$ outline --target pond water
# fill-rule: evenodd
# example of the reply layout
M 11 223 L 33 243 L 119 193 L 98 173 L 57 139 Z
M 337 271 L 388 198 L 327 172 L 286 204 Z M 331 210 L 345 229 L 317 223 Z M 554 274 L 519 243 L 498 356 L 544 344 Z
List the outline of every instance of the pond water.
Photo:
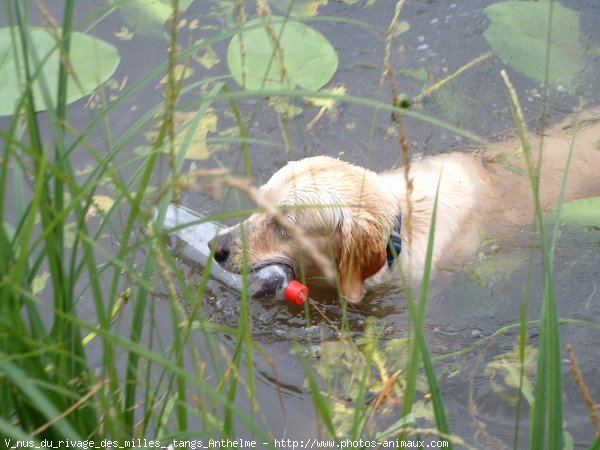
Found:
M 507 380 L 507 366 L 517 368 L 515 357 L 522 296 L 530 279 L 527 247 L 508 249 L 493 255 L 480 255 L 480 259 L 492 259 L 491 266 L 473 264 L 459 273 L 440 273 L 433 282 L 426 323 L 428 343 L 437 363 L 439 378 L 453 433 L 477 448 L 511 448 L 515 423 L 515 391 Z M 299 353 L 318 369 L 327 351 L 348 362 L 361 357 L 354 342 L 368 337 L 373 326 L 382 332 L 379 346 L 389 370 L 399 365 L 409 326 L 405 295 L 401 288 L 387 288 L 370 293 L 362 304 L 342 307 L 334 292 L 325 290 L 312 293 L 319 302 L 305 309 L 272 301 L 252 302 L 253 335 L 272 361 L 255 357 L 257 401 L 264 426 L 277 438 L 305 439 L 319 435 L 320 428 Z M 396 129 L 389 113 L 350 103 L 338 105 L 315 121 L 319 108 L 294 100 L 302 110 L 296 118 L 282 118 L 263 98 L 237 101 L 250 137 L 263 142 L 249 145 L 254 184 L 260 185 L 287 161 L 315 155 L 331 155 L 378 170 L 402 166 Z M 433 84 L 491 49 L 483 34 L 490 24 L 483 8 L 495 2 L 484 0 L 457 1 L 413 0 L 406 3 L 400 17 L 403 29 L 391 48 L 390 63 L 396 72 L 399 89 L 413 97 L 428 83 Z M 562 227 L 555 263 L 559 316 L 566 320 L 561 327 L 562 343 L 572 343 L 592 397 L 600 402 L 600 331 L 582 323 L 597 321 L 600 305 L 600 230 L 590 228 Z M 494 143 L 513 134 L 514 126 L 507 107 L 506 92 L 499 73 L 506 65 L 495 55 L 474 66 L 414 108 Z M 386 35 L 349 21 L 308 21 L 331 41 L 339 56 L 339 68 L 327 87 L 342 86 L 353 96 L 377 100 Z M 560 4 L 577 11 L 585 63 L 574 89 L 549 89 L 547 106 L 548 122 L 558 122 L 582 103 L 595 106 L 600 98 L 600 27 L 600 2 L 564 0 Z M 119 96 L 122 87 L 135 82 L 166 61 L 168 46 L 164 37 L 126 36 L 132 25 L 114 11 L 97 21 L 92 33 L 116 45 L 122 57 L 108 95 Z M 180 40 L 182 47 L 201 39 L 207 39 L 234 25 L 233 0 L 196 0 L 184 12 Z M 411 150 L 416 157 L 477 148 L 466 138 L 416 119 L 405 119 Z M 162 72 L 133 94 L 108 117 L 113 142 L 126 134 L 140 117 L 163 100 Z M 377 0 L 372 2 L 331 0 L 321 7 L 317 18 L 338 17 L 357 20 L 387 30 L 396 2 Z M 564 351 L 565 425 L 577 448 L 586 448 L 594 434 L 587 408 L 574 381 Z M 238 324 L 239 294 L 214 281 L 209 281 L 203 312 L 212 322 L 234 327 Z M 199 213 L 215 216 L 252 205 L 248 200 L 232 195 L 217 197 L 203 190 L 183 193 L 180 202 Z M 210 156 L 184 165 L 184 170 L 225 167 L 241 177 L 245 174 L 241 144 L 209 144 Z M 514 70 L 509 71 L 532 129 L 538 126 L 543 105 L 541 84 Z M 228 41 L 216 42 L 204 60 L 191 59 L 189 66 L 194 72 L 184 83 L 228 75 L 225 58 Z M 69 115 L 75 129 L 84 129 L 97 113 L 98 97 L 90 96 L 71 105 Z M 207 137 L 231 136 L 236 123 L 227 101 L 214 103 L 215 122 Z M 375 416 L 373 428 L 382 430 L 400 418 L 402 404 L 393 398 Z M 530 319 L 538 319 L 542 285 L 539 261 L 535 261 Z M 181 110 L 197 110 L 197 100 L 215 84 L 210 82 L 182 96 Z M 137 133 L 124 145 L 132 150 L 120 161 L 127 170 L 127 159 L 142 154 L 146 129 Z M 86 25 L 91 14 L 106 5 L 102 1 L 79 5 L 76 20 Z M 334 401 L 346 408 L 352 408 L 351 389 L 340 380 Z M 172 322 L 155 319 L 156 332 L 167 346 Z M 89 145 L 102 149 L 110 142 L 103 131 L 89 136 Z M 95 163 L 84 149 L 73 155 L 82 171 Z M 422 416 L 418 424 L 431 425 L 426 392 L 421 392 Z M 168 316 L 169 306 L 161 302 L 160 286 L 154 316 Z M 200 269 L 190 265 L 190 286 L 201 278 Z M 230 353 L 236 344 L 225 334 L 218 339 Z M 391 103 L 390 90 L 386 82 L 381 92 L 381 101 Z M 348 367 L 340 369 L 339 380 L 351 379 Z M 337 424 L 343 429 L 350 415 L 339 414 Z M 528 439 L 525 425 L 518 448 L 527 446 Z M 49 12 L 60 18 L 59 6 L 48 3 Z M 241 391 L 238 402 L 250 408 L 250 402 Z M 532 347 L 536 345 L 536 327 L 530 329 Z M 247 2 L 248 16 L 254 15 L 255 3 Z M 154 181 L 158 187 L 166 172 L 156 174 Z M 129 313 L 125 312 L 119 326 L 127 325 Z M 239 89 L 229 77 L 225 79 L 231 89 Z M 196 345 L 202 351 L 204 340 L 198 335 Z M 476 344 L 475 348 L 455 357 L 451 356 Z M 340 330 L 344 313 L 349 326 Z M 497 337 L 481 341 L 499 330 Z M 218 375 L 222 368 L 208 368 Z M 528 410 L 525 406 L 521 416 L 526 419 Z M 102 187 L 110 197 L 110 186 Z M 91 357 L 101 362 L 100 353 Z M 109 237 L 106 245 L 116 245 Z

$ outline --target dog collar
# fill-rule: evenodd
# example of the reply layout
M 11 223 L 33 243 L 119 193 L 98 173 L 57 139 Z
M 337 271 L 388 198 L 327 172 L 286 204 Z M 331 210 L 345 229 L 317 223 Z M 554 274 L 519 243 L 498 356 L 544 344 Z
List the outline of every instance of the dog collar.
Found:
M 401 236 L 401 230 L 402 216 L 400 211 L 396 217 L 396 222 L 394 227 L 390 235 L 388 245 L 386 249 L 387 257 L 387 261 L 388 267 L 391 267 L 395 260 L 399 255 L 401 251 L 402 247 Z

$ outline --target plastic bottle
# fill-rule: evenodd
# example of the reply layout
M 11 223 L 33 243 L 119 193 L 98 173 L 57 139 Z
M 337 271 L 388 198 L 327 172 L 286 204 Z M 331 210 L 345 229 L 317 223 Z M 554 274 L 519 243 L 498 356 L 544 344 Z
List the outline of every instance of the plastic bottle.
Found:
M 291 268 L 285 265 L 275 264 L 266 266 L 252 273 L 251 276 L 250 293 L 252 297 L 259 298 L 272 297 L 276 299 L 283 299 L 301 306 L 308 298 L 309 293 L 308 288 L 298 281 L 293 279 L 294 274 Z
M 178 256 L 189 262 L 205 267 L 211 255 L 208 243 L 223 227 L 219 224 L 207 221 L 195 212 L 180 205 L 169 204 L 166 210 L 163 223 L 163 227 L 169 232 L 169 236 L 177 239 Z M 293 279 L 294 275 L 292 268 L 284 264 L 272 264 L 264 267 L 250 274 L 250 294 L 256 298 L 264 298 L 269 297 L 288 301 L 301 305 L 308 299 L 309 292 L 307 287 Z M 217 264 L 211 264 L 211 276 L 229 287 L 238 291 L 242 289 L 242 280 L 240 275 L 225 271 Z

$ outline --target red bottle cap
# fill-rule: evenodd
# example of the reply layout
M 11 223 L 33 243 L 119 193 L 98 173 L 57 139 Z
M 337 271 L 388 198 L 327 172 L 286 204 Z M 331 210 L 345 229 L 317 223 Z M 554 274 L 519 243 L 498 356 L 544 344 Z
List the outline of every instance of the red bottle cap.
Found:
M 288 285 L 284 293 L 285 299 L 290 302 L 294 303 L 298 305 L 302 305 L 308 298 L 309 292 L 308 288 L 304 285 L 296 280 L 292 280 Z

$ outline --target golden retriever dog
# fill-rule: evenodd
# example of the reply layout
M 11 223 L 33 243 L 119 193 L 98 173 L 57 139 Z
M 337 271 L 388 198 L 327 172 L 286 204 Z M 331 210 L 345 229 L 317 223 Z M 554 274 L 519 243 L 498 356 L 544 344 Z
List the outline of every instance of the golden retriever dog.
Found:
M 437 193 L 437 210 L 432 263 L 433 270 L 457 269 L 476 253 L 485 241 L 493 240 L 501 245 L 517 238 L 522 227 L 534 222 L 534 201 L 525 157 L 518 140 L 514 139 L 489 149 L 466 153 L 454 152 L 412 161 L 409 174 L 413 186 L 410 190 L 402 169 L 379 173 L 327 156 L 313 157 L 289 163 L 274 174 L 259 191 L 264 203 L 278 208 L 253 214 L 243 222 L 220 233 L 210 244 L 216 261 L 228 271 L 240 273 L 245 260 L 252 271 L 270 264 L 286 264 L 297 277 L 305 277 L 310 283 L 323 278 L 325 270 L 316 255 L 325 255 L 333 264 L 338 278 L 333 282 L 350 302 L 359 302 L 363 296 L 365 284 L 390 272 L 390 236 L 399 230 L 401 245 L 397 260 L 412 279 L 421 278 L 425 262 L 431 223 Z M 578 116 L 577 127 L 574 117 L 547 130 L 544 136 L 539 168 L 539 185 L 541 206 L 546 211 L 558 204 L 571 146 L 573 150 L 564 200 L 600 194 L 600 109 Z M 541 137 L 531 137 L 531 147 L 536 164 Z

